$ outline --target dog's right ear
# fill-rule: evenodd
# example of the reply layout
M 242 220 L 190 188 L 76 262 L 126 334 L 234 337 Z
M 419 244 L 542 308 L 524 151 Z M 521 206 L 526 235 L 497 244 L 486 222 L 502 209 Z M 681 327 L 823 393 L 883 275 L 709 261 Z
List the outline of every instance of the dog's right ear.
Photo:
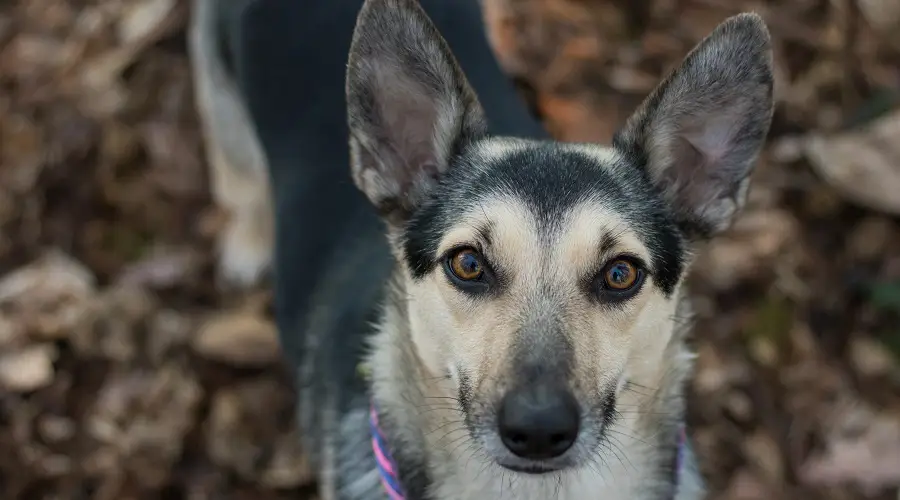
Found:
M 486 126 L 483 110 L 445 41 L 415 0 L 367 0 L 359 15 L 350 51 L 346 87 L 353 180 L 390 223 L 401 223 L 427 194 L 441 174 L 448 168 L 450 160 L 471 141 L 485 134 Z

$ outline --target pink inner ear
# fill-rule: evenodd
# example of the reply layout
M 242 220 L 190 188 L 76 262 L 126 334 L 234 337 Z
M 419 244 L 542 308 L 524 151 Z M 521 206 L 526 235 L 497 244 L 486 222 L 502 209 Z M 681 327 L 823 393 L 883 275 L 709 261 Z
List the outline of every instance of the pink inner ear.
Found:
M 690 119 L 700 122 L 683 128 L 682 136 L 702 157 L 702 161 L 706 169 L 717 169 L 721 167 L 724 160 L 736 143 L 736 135 L 741 119 L 741 113 L 735 112 L 741 107 L 731 104 L 722 107 L 721 115 L 710 117 L 702 117 L 694 116 Z
M 670 146 L 671 162 L 668 169 L 663 173 L 663 182 L 668 186 L 677 203 L 686 209 L 698 212 L 704 212 L 707 206 L 714 205 L 727 191 L 734 172 L 729 172 L 728 156 L 737 145 L 736 135 L 739 125 L 740 115 L 732 110 L 734 105 L 724 106 L 721 115 L 714 117 L 703 117 L 696 115 L 681 118 L 694 123 L 682 123 L 676 130 L 674 139 Z
M 392 164 L 385 166 L 393 170 L 384 174 L 392 176 L 405 188 L 424 172 L 419 171 L 430 165 L 437 171 L 437 163 L 434 136 L 438 118 L 438 105 L 421 85 L 396 72 L 384 72 L 390 68 L 384 63 L 377 74 L 378 83 L 375 87 L 377 94 L 374 100 L 378 103 L 381 120 L 382 141 Z

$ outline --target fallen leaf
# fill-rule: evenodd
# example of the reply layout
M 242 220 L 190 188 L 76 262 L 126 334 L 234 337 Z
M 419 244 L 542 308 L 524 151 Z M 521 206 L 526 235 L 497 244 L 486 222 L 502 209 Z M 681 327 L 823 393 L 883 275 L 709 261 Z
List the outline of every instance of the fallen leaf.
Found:
M 204 357 L 236 366 L 257 366 L 270 364 L 276 361 L 280 353 L 280 347 L 276 327 L 272 321 L 246 312 L 224 313 L 207 321 L 199 330 L 192 344 L 194 350 Z
M 865 207 L 895 215 L 900 215 L 900 140 L 900 110 L 879 119 L 860 130 L 830 135 L 812 135 L 807 140 L 805 153 L 812 166 L 822 179 L 848 199 Z
M 8 320 L 16 321 L 26 329 L 30 335 L 42 340 L 54 340 L 68 337 L 73 329 L 84 319 L 88 311 L 90 301 L 95 293 L 95 278 L 89 270 L 79 263 L 60 252 L 52 251 L 27 266 L 11 273 L 0 281 L 0 303 Z
M 187 275 L 195 269 L 201 257 L 190 249 L 164 249 L 153 252 L 146 258 L 126 267 L 118 282 L 125 286 L 155 289 L 170 287 L 184 280 Z
M 834 433 L 831 437 L 825 452 L 812 458 L 802 467 L 801 476 L 807 483 L 824 486 L 833 486 L 851 483 L 873 493 L 883 489 L 900 487 L 900 416 L 885 414 L 873 418 L 866 429 L 861 432 L 849 433 Z
M 21 393 L 30 392 L 46 386 L 52 382 L 54 374 L 53 362 L 57 355 L 57 349 L 51 344 L 36 344 L 19 349 L 0 354 L 0 386 L 9 391 Z
M 176 5 L 176 0 L 143 0 L 135 2 L 131 2 L 126 5 L 124 14 L 121 18 L 118 27 L 119 39 L 126 44 L 131 44 L 152 36 L 154 32 L 159 29 Z

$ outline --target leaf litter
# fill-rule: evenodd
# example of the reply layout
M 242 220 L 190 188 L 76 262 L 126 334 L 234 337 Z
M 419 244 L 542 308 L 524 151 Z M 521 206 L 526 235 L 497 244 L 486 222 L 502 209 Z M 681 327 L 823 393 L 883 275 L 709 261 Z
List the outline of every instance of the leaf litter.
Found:
M 296 441 L 290 376 L 280 361 L 271 315 L 271 295 L 264 290 L 228 291 L 215 286 L 212 245 L 222 211 L 212 203 L 191 89 L 185 42 L 187 3 L 170 0 L 19 0 L 0 4 L 0 340 L 0 495 L 4 498 L 310 498 L 312 474 Z M 894 136 L 900 119 L 900 4 L 890 0 L 652 0 L 647 2 L 552 0 L 484 0 L 485 12 L 501 62 L 557 138 L 608 142 L 617 126 L 688 49 L 727 15 L 755 9 L 769 21 L 775 49 L 777 107 L 768 146 L 759 163 L 746 213 L 729 233 L 700 252 L 689 286 L 695 299 L 697 371 L 691 385 L 689 421 L 713 499 L 897 499 L 900 486 L 900 236 L 896 189 L 900 156 Z

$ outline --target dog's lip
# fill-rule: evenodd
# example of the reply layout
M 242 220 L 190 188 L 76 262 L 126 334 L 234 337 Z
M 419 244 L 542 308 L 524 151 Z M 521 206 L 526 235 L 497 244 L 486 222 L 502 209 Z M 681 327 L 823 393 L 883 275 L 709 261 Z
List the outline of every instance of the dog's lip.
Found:
M 500 466 L 506 469 L 514 472 L 535 475 L 545 474 L 560 471 L 561 467 L 556 467 L 540 464 L 509 464 L 499 463 Z

